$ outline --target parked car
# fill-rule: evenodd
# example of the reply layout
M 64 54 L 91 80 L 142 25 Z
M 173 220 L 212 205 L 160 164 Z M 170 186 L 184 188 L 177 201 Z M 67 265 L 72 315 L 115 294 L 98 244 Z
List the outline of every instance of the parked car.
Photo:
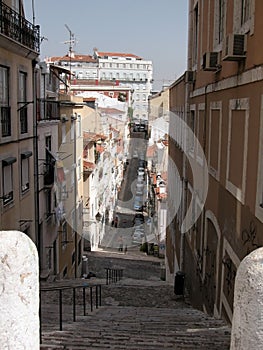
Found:
M 143 199 L 142 195 L 137 195 L 134 197 L 134 201 L 142 202 L 143 200 Z
M 137 170 L 137 175 L 139 176 L 143 176 L 143 179 L 145 174 L 144 168 L 142 171 L 141 169 L 141 168 Z
M 134 234 L 136 235 L 140 235 L 142 237 L 146 236 L 145 235 L 145 233 L 143 225 L 139 225 L 141 226 L 136 226 L 134 230 Z
M 143 196 L 144 192 L 144 191 L 143 187 L 136 189 L 136 196 Z
M 144 175 L 138 175 L 137 178 L 137 184 L 139 182 L 144 183 Z
M 144 215 L 141 213 L 136 213 L 133 219 L 133 224 L 134 226 L 138 226 L 144 224 Z
M 144 231 L 142 231 L 138 230 L 134 232 L 132 237 L 132 241 L 138 243 L 142 243 L 145 237 Z
M 138 211 L 142 211 L 143 209 L 143 202 L 141 201 L 136 200 L 135 202 L 134 200 L 134 210 Z
M 134 226 L 134 233 L 136 229 L 140 230 L 142 232 L 143 231 L 144 233 L 144 224 L 140 222 L 139 222 L 135 225 Z
M 138 153 L 136 149 L 133 153 L 133 158 L 138 158 Z
M 139 183 L 136 184 L 136 193 L 139 189 L 140 190 L 144 188 L 144 183 L 139 182 Z
M 147 165 L 146 161 L 142 159 L 140 159 L 138 163 L 138 167 L 142 167 L 144 169 Z

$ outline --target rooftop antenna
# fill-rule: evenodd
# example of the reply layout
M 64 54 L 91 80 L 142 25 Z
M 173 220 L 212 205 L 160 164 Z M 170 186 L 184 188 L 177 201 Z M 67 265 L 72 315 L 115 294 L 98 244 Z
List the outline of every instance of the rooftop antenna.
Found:
M 33 22 L 33 26 L 35 26 L 35 9 L 34 0 L 32 0 L 32 12 Z
M 71 64 L 72 54 L 73 50 L 72 49 L 76 42 L 75 36 L 72 32 L 70 28 L 69 28 L 67 24 L 65 24 L 65 26 L 69 33 L 69 40 L 64 42 L 64 44 L 69 44 L 69 61 L 70 77 L 70 81 L 71 79 Z

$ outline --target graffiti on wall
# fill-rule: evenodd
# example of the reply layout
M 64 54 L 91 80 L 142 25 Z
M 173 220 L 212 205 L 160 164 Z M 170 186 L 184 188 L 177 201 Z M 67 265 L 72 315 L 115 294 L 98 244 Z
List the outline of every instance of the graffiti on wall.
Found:
M 248 254 L 255 249 L 259 247 L 260 246 L 256 243 L 257 235 L 257 229 L 255 224 L 253 220 L 251 220 L 248 228 L 243 229 L 241 234 L 241 238 L 243 242 L 243 246 L 247 249 L 247 252 L 246 253 Z
M 225 255 L 225 256 L 222 261 L 223 264 L 225 269 L 225 289 L 227 293 L 228 296 L 233 293 L 235 280 L 236 274 L 236 268 L 231 259 L 228 255 Z

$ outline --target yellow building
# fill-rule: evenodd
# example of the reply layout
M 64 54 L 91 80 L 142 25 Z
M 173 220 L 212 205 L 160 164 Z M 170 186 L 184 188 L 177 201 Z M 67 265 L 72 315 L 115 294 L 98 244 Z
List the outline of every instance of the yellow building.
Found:
M 23 1 L 1 1 L 0 14 L 0 126 L 0 180 L 1 184 L 0 191 L 0 230 L 19 230 L 24 232 L 37 242 L 34 202 L 34 143 L 35 129 L 34 108 L 35 104 L 34 87 L 34 75 L 36 63 L 39 53 L 39 27 L 27 21 L 24 16 Z

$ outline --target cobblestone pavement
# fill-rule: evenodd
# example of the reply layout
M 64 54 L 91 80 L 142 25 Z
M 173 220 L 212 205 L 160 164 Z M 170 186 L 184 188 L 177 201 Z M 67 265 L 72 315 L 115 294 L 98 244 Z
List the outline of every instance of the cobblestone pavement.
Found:
M 40 349 L 108 349 L 155 350 L 172 349 L 213 350 L 229 350 L 230 336 L 230 328 L 222 321 L 208 316 L 200 311 L 193 309 L 185 299 L 174 294 L 173 287 L 160 279 L 158 270 L 151 270 L 152 274 L 146 279 L 126 277 L 124 269 L 124 278 L 116 283 L 105 285 L 105 278 L 96 278 L 88 280 L 81 280 L 54 282 L 55 286 L 59 285 L 73 285 L 102 283 L 102 305 L 92 311 L 87 306 L 87 313 L 84 317 L 82 308 L 77 307 L 76 314 L 76 322 L 72 322 L 72 291 L 65 292 L 63 307 L 63 331 L 58 331 L 58 315 L 57 292 L 46 292 L 42 300 L 42 317 L 43 343 Z M 135 263 L 142 269 L 149 267 L 149 261 L 145 258 Z M 76 296 L 77 301 L 82 301 L 81 289 Z M 96 262 L 97 268 L 101 263 L 101 270 L 105 262 L 102 258 L 100 263 Z M 95 254 L 98 260 L 107 255 L 103 254 Z M 52 284 L 43 283 L 42 287 L 52 286 Z M 113 258 L 112 254 L 107 254 L 108 258 Z M 126 264 L 130 263 L 126 256 Z M 118 263 L 123 264 L 123 259 Z M 92 259 L 92 252 L 89 258 Z

